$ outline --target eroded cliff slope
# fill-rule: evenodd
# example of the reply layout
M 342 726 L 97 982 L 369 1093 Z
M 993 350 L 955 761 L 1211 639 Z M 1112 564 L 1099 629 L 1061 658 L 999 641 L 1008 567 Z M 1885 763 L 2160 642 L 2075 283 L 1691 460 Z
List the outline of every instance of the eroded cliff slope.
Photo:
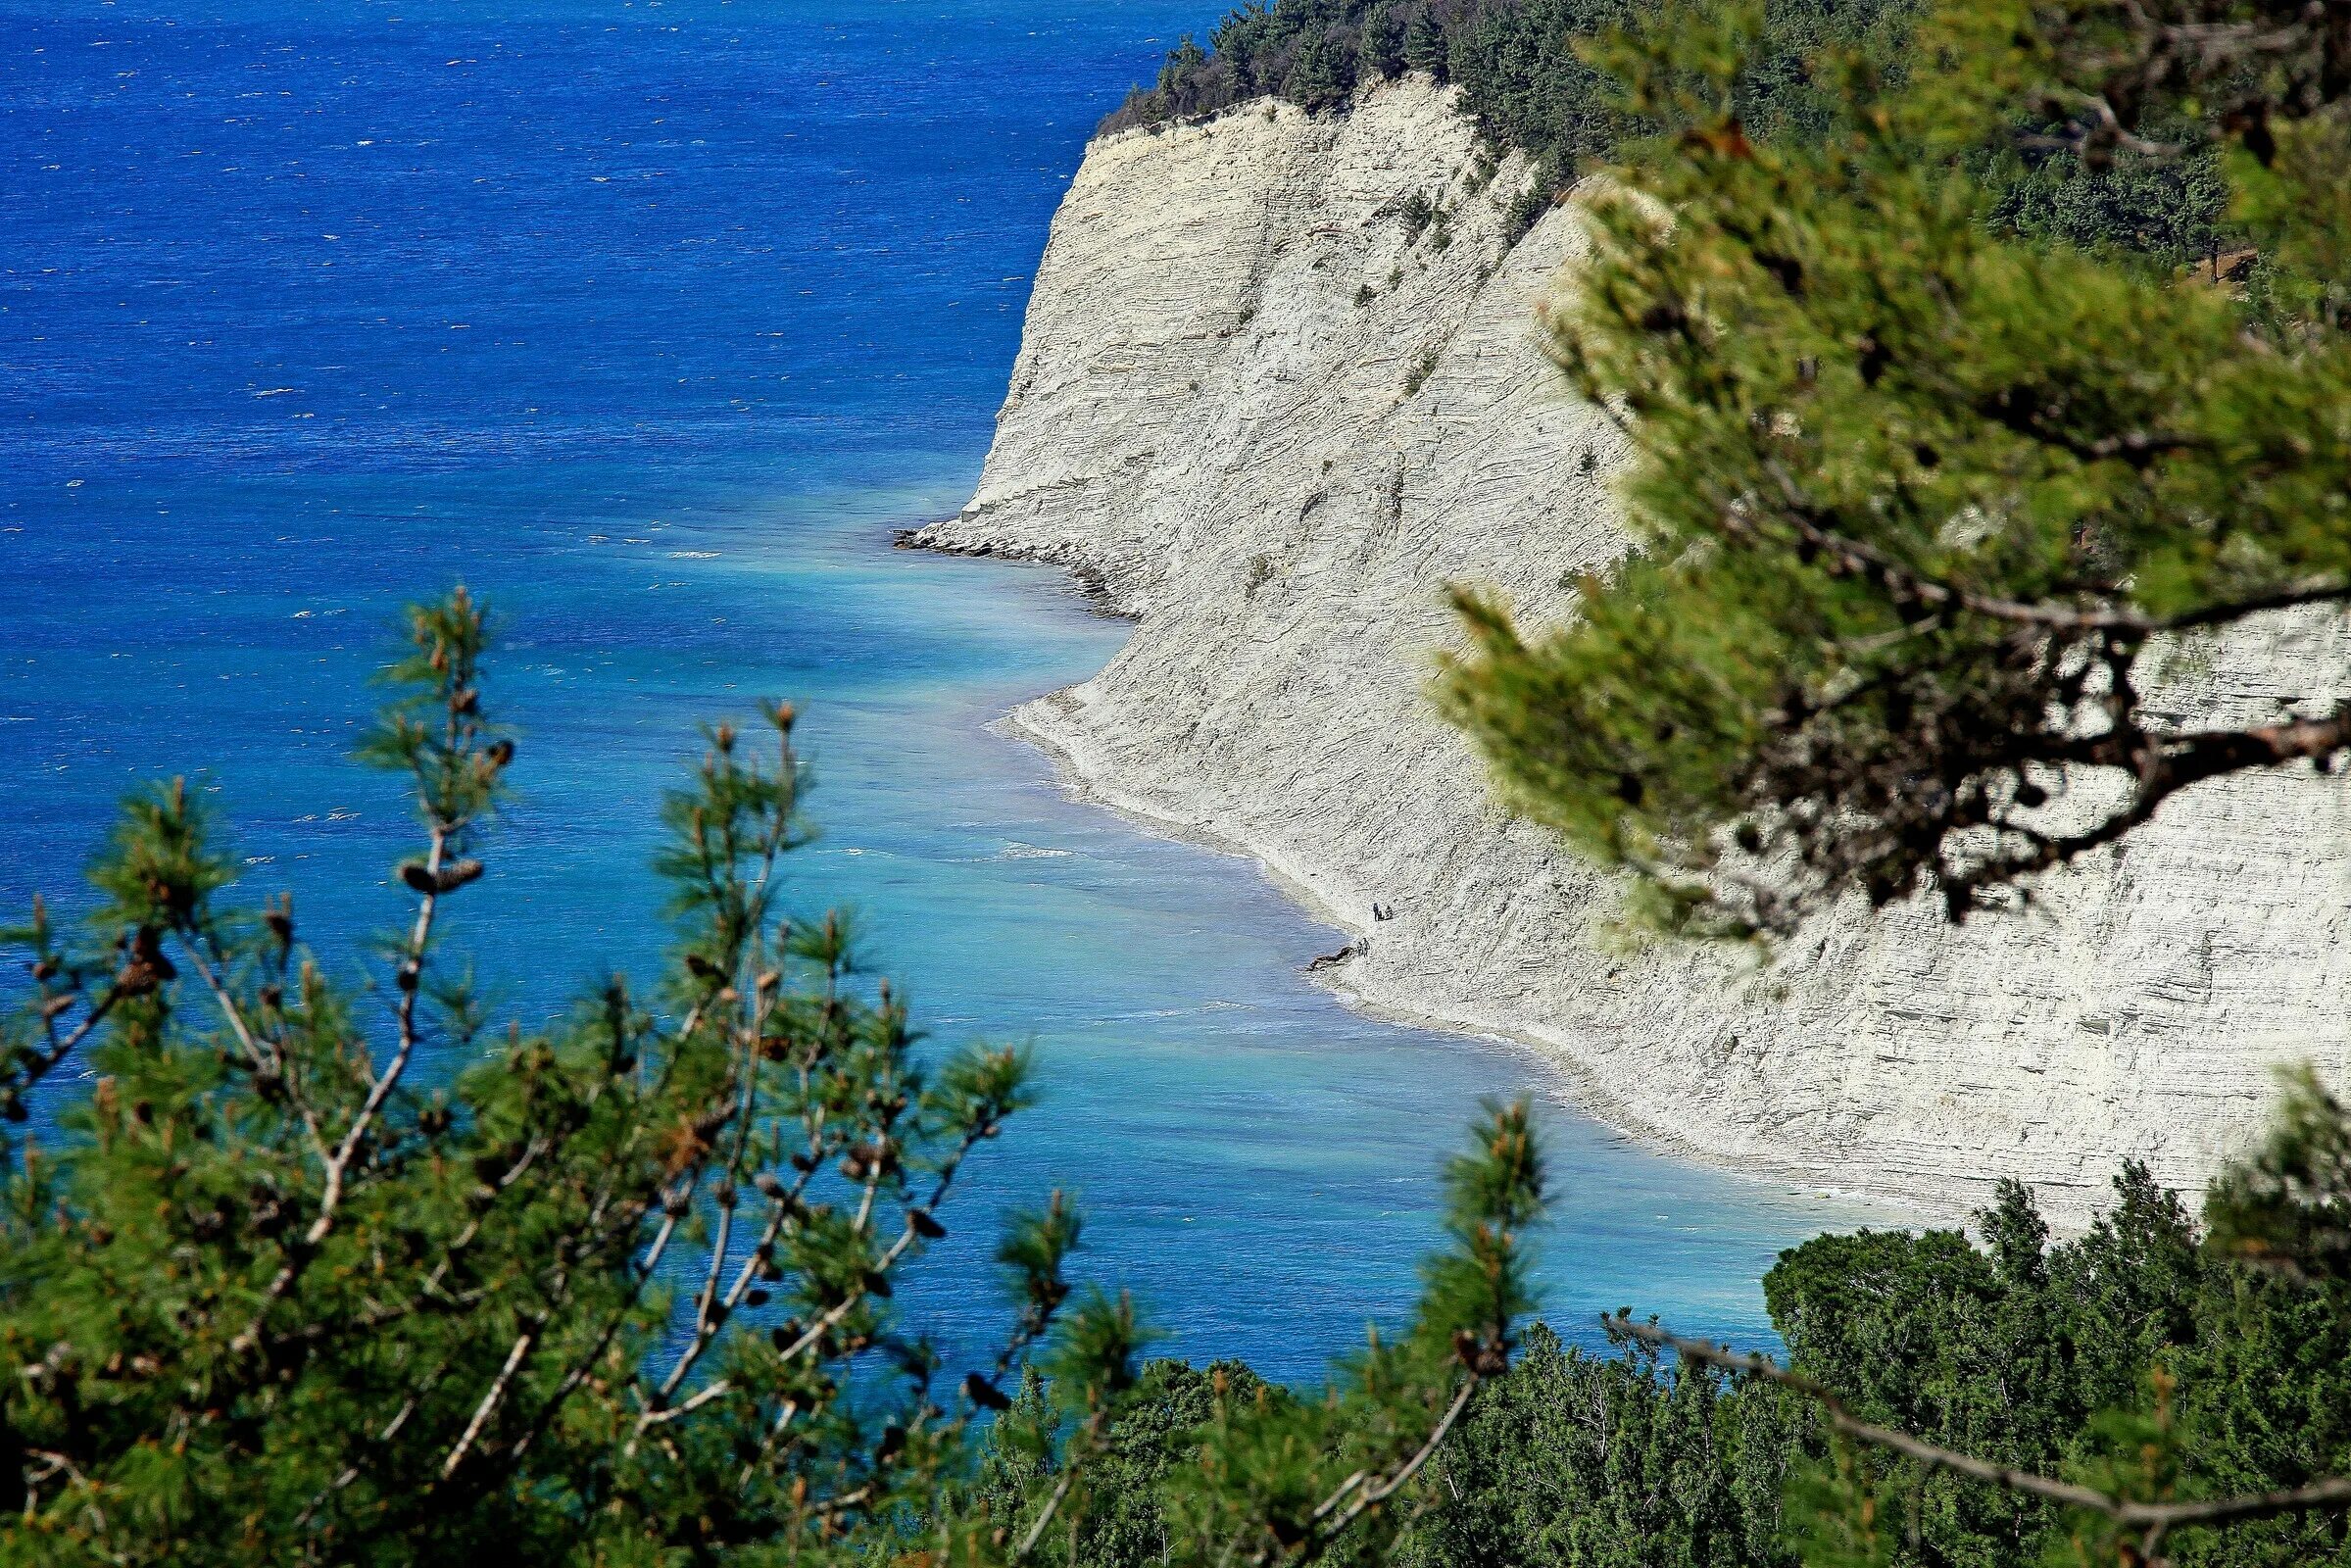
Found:
M 1053 224 L 995 444 L 973 503 L 919 543 L 1058 561 L 1084 572 L 1140 623 L 1122 653 L 1093 680 L 1020 709 L 1015 719 L 1110 803 L 1252 854 L 1360 940 L 1330 977 L 1367 1005 L 1534 1042 L 1571 1069 L 1587 1104 L 1622 1125 L 1721 1159 L 1961 1212 L 2008 1173 L 2034 1183 L 2060 1215 L 2082 1213 L 2125 1154 L 2192 1186 L 2268 1102 L 2278 1061 L 2346 1066 L 2351 870 L 2344 791 L 2308 775 L 2249 778 L 2202 788 L 2118 854 L 2053 884 L 2041 913 L 1949 929 L 1926 906 L 1828 919 L 1762 972 L 1721 953 L 1628 948 L 1612 934 L 1614 890 L 1549 839 L 1493 805 L 1479 760 L 1426 704 L 1433 650 L 1456 639 L 1441 591 L 1451 580 L 1496 584 L 1535 616 L 1560 611 L 1563 580 L 1622 553 L 1606 480 L 1623 454 L 1612 428 L 1566 391 L 1537 346 L 1531 307 L 1582 246 L 1573 209 L 1557 209 L 1513 247 L 1501 217 L 1526 175 L 1512 161 L 1494 171 L 1441 89 L 1409 81 L 1376 90 L 1342 120 L 1255 104 L 1202 126 L 1124 133 L 1092 146 Z M 2182 708 L 2261 711 L 2314 691 L 2311 670 L 2343 668 L 2340 637 L 2307 621 L 2281 626 L 2180 678 Z

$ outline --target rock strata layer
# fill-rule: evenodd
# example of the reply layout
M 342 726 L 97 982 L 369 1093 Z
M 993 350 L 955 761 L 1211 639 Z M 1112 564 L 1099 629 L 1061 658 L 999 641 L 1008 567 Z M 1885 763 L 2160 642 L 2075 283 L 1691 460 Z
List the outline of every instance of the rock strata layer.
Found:
M 2055 1216 L 2079 1221 L 2127 1155 L 2190 1188 L 2260 1120 L 2280 1062 L 2351 1065 L 2351 852 L 2344 791 L 2305 773 L 2225 780 L 2178 802 L 2126 848 L 2049 883 L 2041 912 L 1949 928 L 1926 906 L 1828 917 L 1764 969 L 1716 951 L 1629 946 L 1613 933 L 1616 890 L 1549 838 L 1493 804 L 1480 761 L 1425 701 L 1434 651 L 1458 640 L 1441 592 L 1455 580 L 1494 585 L 1537 619 L 1564 612 L 1564 582 L 1622 554 L 1607 478 L 1624 457 L 1614 429 L 1570 394 L 1539 349 L 1531 307 L 1582 251 L 1574 209 L 1556 209 L 1513 246 L 1503 217 L 1528 175 L 1515 158 L 1494 167 L 1440 88 L 1413 80 L 1373 90 L 1343 118 L 1252 104 L 1203 125 L 1123 133 L 1094 143 L 1053 222 L 997 435 L 973 502 L 915 543 L 1066 564 L 1139 623 L 1123 651 L 1096 678 L 1019 709 L 1014 721 L 1109 804 L 1251 855 L 1355 941 L 1325 977 L 1373 1009 L 1529 1042 L 1568 1067 L 1584 1104 L 1629 1130 L 1727 1162 L 1963 1214 L 2007 1174 L 2032 1182 Z M 2181 713 L 2275 712 L 2279 700 L 2314 698 L 2351 651 L 2328 623 L 2301 619 L 2239 640 L 2175 681 Z

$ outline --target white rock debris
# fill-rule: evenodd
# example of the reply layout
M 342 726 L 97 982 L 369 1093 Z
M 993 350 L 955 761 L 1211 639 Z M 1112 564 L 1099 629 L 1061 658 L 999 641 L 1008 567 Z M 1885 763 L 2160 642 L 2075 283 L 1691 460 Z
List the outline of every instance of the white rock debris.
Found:
M 1532 306 L 1584 247 L 1572 204 L 1506 247 L 1503 215 L 1530 175 L 1515 156 L 1493 171 L 1446 92 L 1419 79 L 1373 89 L 1344 118 L 1255 103 L 1204 123 L 1097 140 L 1055 217 L 994 445 L 970 507 L 915 543 L 1068 564 L 1138 625 L 1122 652 L 1094 679 L 1020 708 L 1013 720 L 1099 798 L 1165 827 L 1249 854 L 1351 940 L 1322 975 L 1369 1009 L 1526 1042 L 1570 1070 L 1574 1098 L 1619 1127 L 1713 1160 L 1962 1215 L 2009 1174 L 2034 1185 L 2053 1217 L 2079 1224 L 2125 1155 L 2190 1189 L 2261 1120 L 2278 1063 L 2310 1058 L 2338 1077 L 2351 1062 L 2351 817 L 2340 783 L 2304 772 L 2220 781 L 2186 795 L 2123 849 L 2048 883 L 2040 912 L 1947 927 L 1928 905 L 1828 916 L 1766 968 L 1721 952 L 1624 940 L 1612 882 L 1494 803 L 1481 761 L 1426 701 L 1434 651 L 1459 639 L 1441 593 L 1447 582 L 1494 584 L 1539 620 L 1569 613 L 1568 580 L 1622 554 L 1608 478 L 1626 457 L 1615 429 L 1570 393 L 1538 345 Z M 2262 713 L 2332 688 L 2351 649 L 2327 624 L 2306 618 L 2235 644 L 2175 681 L 2181 715 Z M 1410 233 L 1415 194 L 1445 215 Z

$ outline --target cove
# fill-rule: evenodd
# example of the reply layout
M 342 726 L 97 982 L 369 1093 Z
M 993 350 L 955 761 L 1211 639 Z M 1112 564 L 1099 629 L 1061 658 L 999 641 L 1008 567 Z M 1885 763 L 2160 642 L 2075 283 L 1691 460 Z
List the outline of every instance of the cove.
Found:
M 1557 1092 L 1543 1064 L 1509 1050 L 1355 1017 L 1300 973 L 1332 941 L 1244 863 L 1155 837 L 1061 794 L 1042 758 L 988 729 L 1011 703 L 1090 674 L 1124 636 L 1051 571 L 894 552 L 892 531 L 955 509 L 975 477 L 1053 206 L 1095 119 L 1212 6 L 1048 3 L 355 5 L 329 21 L 287 3 L 102 6 L 8 12 L 0 106 L 0 906 L 70 887 L 123 788 L 185 770 L 230 825 L 254 895 L 289 886 L 313 938 L 397 919 L 388 871 L 412 837 L 396 792 L 346 760 L 399 604 L 463 578 L 499 612 L 505 642 L 493 694 L 523 731 L 518 793 L 455 935 L 514 1012 L 535 1017 L 612 967 L 639 964 L 661 929 L 652 812 L 706 721 L 780 695 L 804 706 L 822 838 L 791 867 L 799 907 L 855 906 L 875 967 L 901 981 L 937 1036 L 1035 1040 L 1049 1097 L 978 1170 L 943 1263 L 979 1256 L 996 1210 L 1065 1186 L 1091 1212 L 1086 1275 L 1136 1289 L 1182 1355 L 1247 1354 L 1271 1375 L 1301 1378 L 1410 1302 L 1415 1257 L 1433 1241 L 1435 1173 L 1482 1095 Z M 1598 1311 L 1629 1304 L 1703 1334 L 1767 1335 L 1757 1279 L 1778 1249 L 1856 1214 L 1834 1201 L 1648 1154 L 1559 1103 L 1548 1117 L 1560 1200 L 1546 1268 L 1546 1311 L 1574 1339 Z M 987 1301 L 909 1292 L 908 1310 L 958 1339 L 994 1320 Z

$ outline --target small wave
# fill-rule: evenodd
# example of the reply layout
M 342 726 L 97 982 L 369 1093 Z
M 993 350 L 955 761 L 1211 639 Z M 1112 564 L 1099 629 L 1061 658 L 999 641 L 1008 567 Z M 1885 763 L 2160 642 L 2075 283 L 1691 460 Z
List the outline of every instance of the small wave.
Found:
M 720 553 L 712 551 L 673 551 L 668 553 L 668 559 L 687 560 L 705 560 L 717 559 Z
M 1015 841 L 1009 844 L 994 858 L 1000 859 L 1018 859 L 1052 858 L 1068 858 L 1075 853 L 1069 850 L 1035 846 Z

